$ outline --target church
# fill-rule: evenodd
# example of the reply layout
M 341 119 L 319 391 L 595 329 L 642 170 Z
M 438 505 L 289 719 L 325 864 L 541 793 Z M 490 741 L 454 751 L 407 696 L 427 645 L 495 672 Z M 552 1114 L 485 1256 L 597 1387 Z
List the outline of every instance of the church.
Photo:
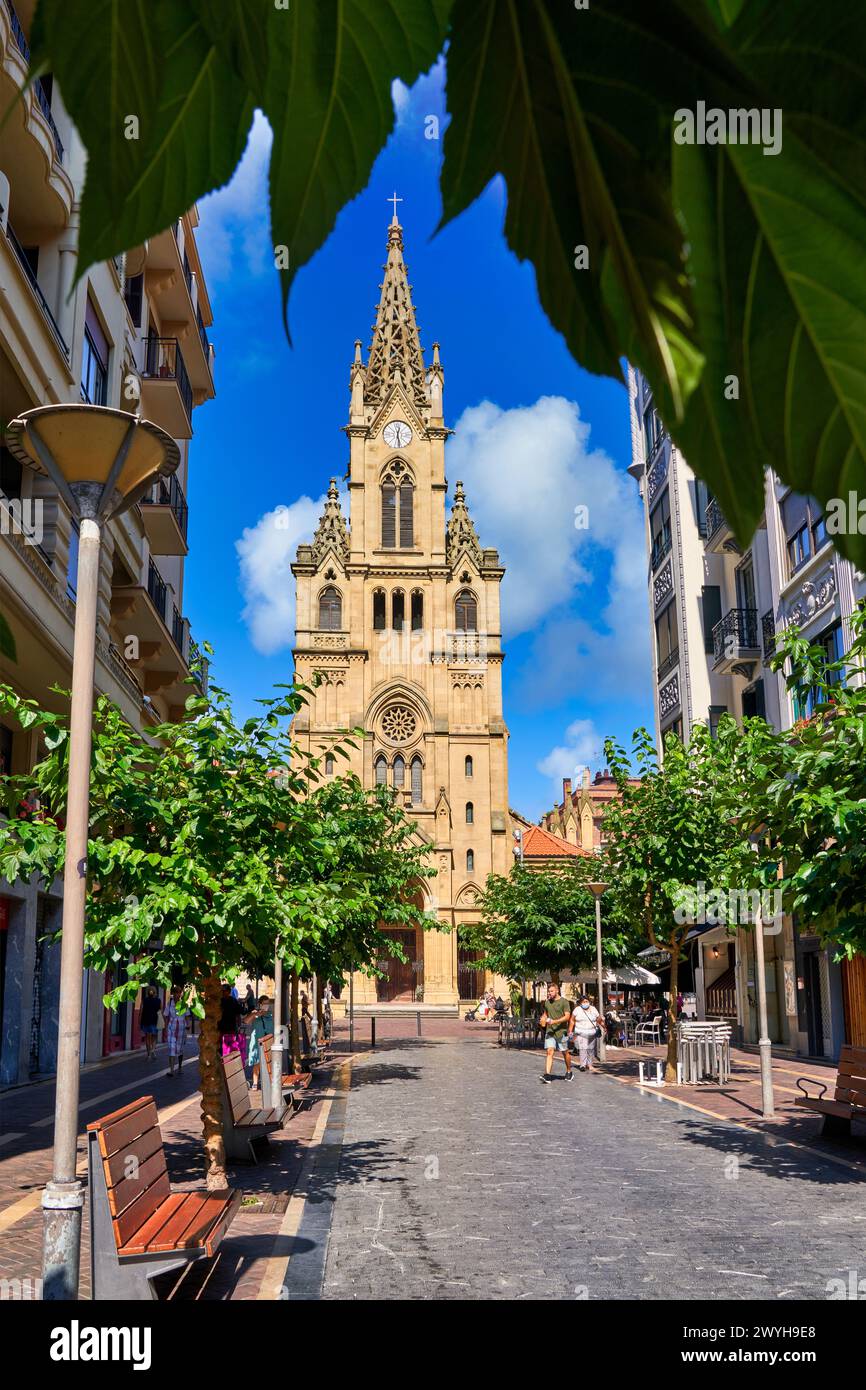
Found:
M 461 483 L 456 481 L 449 513 L 445 469 L 447 429 L 443 411 L 444 374 L 437 342 L 426 365 L 415 314 L 395 200 L 376 320 L 366 362 L 358 339 L 350 372 L 348 518 L 341 505 L 336 479 L 332 479 L 313 543 L 299 545 L 292 571 L 296 578 L 296 673 L 305 682 L 319 671 L 325 679 L 293 726 L 300 747 L 322 753 L 346 729 L 364 728 L 349 765 L 367 787 L 385 783 L 396 791 L 433 852 L 429 861 L 438 873 L 419 886 L 419 904 L 451 930 L 396 931 L 409 961 L 381 960 L 386 979 L 354 976 L 355 1003 L 407 1003 L 455 1007 L 461 997 L 473 997 L 480 981 L 458 939 L 460 926 L 477 919 L 476 899 L 490 873 L 509 873 L 512 861 L 507 782 L 507 731 L 502 710 L 500 586 L 504 571 L 497 550 L 481 546 Z M 324 775 L 336 775 L 347 763 L 325 758 Z

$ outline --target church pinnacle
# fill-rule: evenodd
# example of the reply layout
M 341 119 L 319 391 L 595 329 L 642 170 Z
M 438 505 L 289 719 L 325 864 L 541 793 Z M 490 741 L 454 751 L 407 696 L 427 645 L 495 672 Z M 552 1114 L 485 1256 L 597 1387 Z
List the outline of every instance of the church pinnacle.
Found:
M 398 382 L 404 386 L 415 406 L 422 408 L 430 405 L 423 354 L 403 256 L 403 231 L 397 217 L 396 203 L 402 201 L 393 196 L 394 210 L 388 232 L 388 254 L 366 372 L 364 398 L 368 403 L 381 404 L 392 386 Z
M 331 478 L 324 510 L 320 519 L 313 543 L 313 553 L 316 561 L 320 561 L 327 551 L 333 551 L 344 563 L 349 557 L 349 544 L 346 523 L 342 511 L 335 477 Z
M 478 536 L 468 510 L 462 481 L 456 483 L 451 515 L 447 524 L 446 541 L 447 559 L 449 564 L 454 564 L 462 550 L 467 550 L 480 565 L 482 553 Z

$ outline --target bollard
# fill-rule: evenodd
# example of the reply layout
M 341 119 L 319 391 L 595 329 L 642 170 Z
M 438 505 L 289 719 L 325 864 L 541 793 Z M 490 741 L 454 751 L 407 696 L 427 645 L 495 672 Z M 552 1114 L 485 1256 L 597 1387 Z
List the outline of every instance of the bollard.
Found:
M 639 1084 L 643 1085 L 645 1081 L 644 1072 L 644 1062 L 640 1060 L 639 1065 Z
M 656 1084 L 660 1085 L 663 1084 L 663 1078 L 661 1062 L 657 1060 L 656 1065 Z
M 420 1038 L 421 1034 L 421 1013 L 419 1010 L 417 1013 L 417 1034 Z
M 375 1049 L 376 1045 L 376 1019 L 374 1015 L 371 1018 L 371 1049 Z
M 259 1079 L 261 1092 L 262 1109 L 268 1109 L 273 1108 L 273 1103 L 271 1097 L 272 1092 L 269 1062 L 260 1038 L 259 1043 Z
M 678 1086 L 682 1085 L 682 1062 L 677 1060 L 676 1066 L 677 1084 Z

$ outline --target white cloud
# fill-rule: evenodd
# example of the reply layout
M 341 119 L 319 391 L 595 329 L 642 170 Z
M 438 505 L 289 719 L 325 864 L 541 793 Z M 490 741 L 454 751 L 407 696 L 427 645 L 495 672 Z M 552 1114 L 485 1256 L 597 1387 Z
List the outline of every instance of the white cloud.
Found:
M 571 778 L 574 785 L 579 783 L 583 769 L 598 766 L 603 752 L 603 738 L 591 719 L 577 719 L 569 725 L 565 732 L 565 744 L 554 747 L 536 766 L 540 773 L 551 778 L 555 805 L 562 800 L 562 778 Z
M 504 410 L 488 401 L 464 411 L 447 450 L 448 477 L 462 480 L 482 544 L 498 546 L 506 571 L 502 587 L 502 616 L 504 636 L 533 633 L 530 659 L 519 685 L 519 698 L 535 705 L 569 696 L 591 701 L 614 696 L 622 699 L 647 689 L 650 677 L 644 524 L 638 491 L 629 476 L 602 450 L 590 447 L 590 428 L 576 402 L 560 397 L 543 397 L 530 406 Z
M 239 558 L 241 586 L 246 602 L 242 617 L 248 627 L 252 644 L 259 653 L 269 656 L 292 645 L 295 629 L 295 581 L 290 569 L 298 544 L 312 539 L 326 500 L 324 496 L 315 501 L 303 495 L 289 506 L 280 506 L 262 516 L 254 527 L 246 528 L 235 544 Z
M 238 256 L 242 257 L 248 272 L 258 276 L 273 265 L 269 222 L 268 170 L 273 136 L 270 125 L 262 112 L 256 109 L 245 151 L 229 183 L 199 202 L 200 225 L 196 232 L 208 286 L 236 275 Z

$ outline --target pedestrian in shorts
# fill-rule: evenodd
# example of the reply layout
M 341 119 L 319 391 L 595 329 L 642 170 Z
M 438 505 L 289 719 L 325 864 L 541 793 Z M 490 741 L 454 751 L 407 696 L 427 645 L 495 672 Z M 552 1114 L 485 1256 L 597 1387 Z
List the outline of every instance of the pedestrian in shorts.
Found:
M 546 1083 L 551 1083 L 554 1056 L 558 1052 L 563 1056 L 565 1067 L 565 1081 L 573 1078 L 568 1038 L 571 1018 L 571 1004 L 561 996 L 559 986 L 552 982 L 548 987 L 547 1003 L 539 1021 L 545 1030 L 544 1042 L 545 1050 L 545 1071 L 541 1079 Z

